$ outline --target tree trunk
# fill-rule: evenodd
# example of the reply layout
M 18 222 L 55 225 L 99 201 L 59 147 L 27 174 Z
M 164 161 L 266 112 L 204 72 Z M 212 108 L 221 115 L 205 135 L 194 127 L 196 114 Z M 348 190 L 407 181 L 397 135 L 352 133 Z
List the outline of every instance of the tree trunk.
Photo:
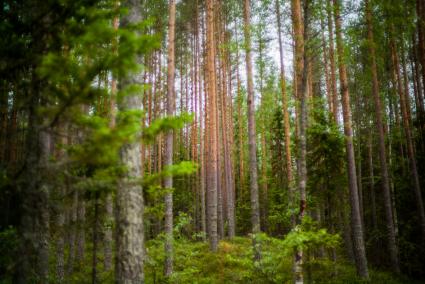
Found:
M 332 14 L 333 9 L 332 7 L 331 0 L 327 0 L 328 22 L 329 44 L 329 50 L 330 72 L 330 85 L 332 94 L 333 116 L 336 125 L 338 125 L 338 97 L 336 77 L 336 66 L 334 52 L 334 42 L 333 19 Z
M 108 271 L 112 269 L 112 246 L 113 236 L 112 232 L 113 218 L 113 199 L 112 195 L 109 191 L 105 198 L 105 211 L 104 240 L 104 270 Z M 116 111 L 116 103 L 117 81 L 115 78 L 112 78 L 111 83 L 110 97 L 109 104 L 109 127 L 113 129 L 115 127 Z M 119 26 L 119 18 L 114 16 L 113 25 L 114 30 L 117 30 Z M 117 49 L 117 38 L 113 42 L 114 53 Z M 116 9 L 118 6 L 118 2 L 115 3 Z
M 218 152 L 218 147 L 216 138 L 217 128 L 217 113 L 216 108 L 217 104 L 216 91 L 215 56 L 214 23 L 214 0 L 207 0 L 206 2 L 207 14 L 206 12 L 207 20 L 206 42 L 207 54 L 207 74 L 208 120 L 208 128 L 209 132 L 208 136 L 209 164 L 209 171 L 207 175 L 207 180 L 208 196 L 207 200 L 208 206 L 208 231 L 211 251 L 216 252 L 218 247 L 217 220 L 217 204 L 218 182 L 217 178 L 218 166 L 217 156 Z
M 338 0 L 333 0 L 334 8 L 337 49 L 339 68 L 341 90 L 343 114 L 345 141 L 346 139 L 347 167 L 350 193 L 351 215 L 351 221 L 353 241 L 353 247 L 355 256 L 357 272 L 360 277 L 364 278 L 368 278 L 368 271 L 363 232 L 360 213 L 359 199 L 357 183 L 355 159 L 354 153 L 351 114 L 350 99 L 347 75 L 345 63 L 343 39 L 342 38 L 342 29 L 341 18 L 339 13 L 340 5 Z
M 200 167 L 199 177 L 200 189 L 201 217 L 201 226 L 202 238 L 205 242 L 207 236 L 206 215 L 206 209 L 205 186 L 205 169 L 206 167 L 204 151 L 205 147 L 205 138 L 204 134 L 206 122 L 203 117 L 205 117 L 203 113 L 207 113 L 206 112 L 202 105 L 206 106 L 206 100 L 203 101 L 203 95 L 202 90 L 203 90 L 205 95 L 207 91 L 202 89 L 203 83 L 205 80 L 205 75 L 203 78 L 202 74 L 206 75 L 205 74 L 204 69 L 198 71 L 199 77 L 198 75 L 199 115 L 199 135 L 200 145 L 199 150 L 200 162 L 199 169 Z M 197 28 L 196 39 L 196 46 L 198 54 L 197 55 L 198 64 L 194 65 L 196 66 L 201 63 L 200 54 L 202 54 L 200 35 L 203 35 L 204 18 L 205 17 L 201 16 L 201 33 Z M 199 20 L 199 10 L 198 1 L 196 1 L 196 17 L 197 23 Z M 204 78 L 204 81 L 201 79 Z
M 307 34 L 303 24 L 303 19 L 300 0 L 291 0 L 292 20 L 292 24 L 294 32 L 295 50 L 295 60 L 294 65 L 295 79 L 295 83 L 297 91 L 297 98 L 299 102 L 298 129 L 298 149 L 299 153 L 298 158 L 298 165 L 299 181 L 298 185 L 300 198 L 298 222 L 301 223 L 305 214 L 306 204 L 307 167 L 306 166 L 306 138 L 307 116 L 307 102 L 309 89 L 308 86 L 308 64 L 305 51 L 305 38 Z M 294 273 L 295 271 L 295 284 L 304 283 L 303 266 L 303 251 L 299 248 L 295 254 Z M 308 18 L 308 0 L 304 3 L 306 4 L 304 23 L 307 24 Z
M 69 237 L 69 251 L 67 263 L 67 276 L 71 276 L 73 272 L 75 260 L 76 250 L 77 225 L 77 221 L 78 201 L 78 190 L 75 190 L 77 189 L 70 187 L 73 191 L 72 198 L 72 202 L 69 211 L 69 218 L 68 216 L 70 230 Z
M 49 261 L 49 188 L 41 174 L 47 169 L 51 146 L 51 137 L 48 129 L 41 129 L 44 124 L 44 119 L 37 114 L 37 108 L 41 106 L 39 101 L 41 92 L 38 80 L 33 74 L 31 101 L 29 108 L 28 123 L 28 130 L 26 138 L 25 153 L 26 153 L 25 166 L 20 191 L 22 195 L 21 207 L 22 211 L 18 232 L 21 239 L 20 255 L 22 260 L 18 268 L 18 283 L 26 283 L 30 282 L 35 278 L 36 282 L 41 283 L 48 283 Z
M 288 185 L 289 190 L 288 191 L 290 206 L 293 207 L 294 197 L 294 189 L 292 167 L 291 142 L 291 138 L 288 106 L 286 90 L 286 84 L 285 73 L 284 60 L 283 49 L 281 20 L 279 0 L 276 0 L 276 10 L 278 30 L 279 49 L 280 61 L 280 77 L 282 100 L 282 104 L 284 119 L 284 132 L 285 146 L 286 168 L 286 173 Z M 291 213 L 291 221 L 293 228 L 295 225 L 295 216 Z
M 237 31 L 235 30 L 235 41 L 237 42 L 236 51 L 236 68 L 237 90 L 237 107 L 238 111 L 237 115 L 238 125 L 238 147 L 239 169 L 239 200 L 243 200 L 245 195 L 245 175 L 244 154 L 243 131 L 243 124 L 242 120 L 243 116 L 242 111 L 242 103 L 243 101 L 241 87 L 241 83 L 239 65 L 240 60 L 239 59 L 239 43 L 237 35 Z M 235 21 L 235 29 L 237 26 Z
M 86 210 L 85 205 L 84 194 L 79 194 L 80 199 L 78 203 L 77 218 L 78 219 L 77 224 L 77 249 L 76 260 L 79 264 L 84 262 L 85 252 L 85 216 Z
M 323 53 L 323 59 L 325 79 L 326 92 L 326 96 L 328 107 L 329 115 L 330 113 L 333 117 L 333 105 L 331 89 L 331 84 L 329 74 L 329 58 L 328 53 L 325 36 L 325 29 L 324 16 L 321 12 L 320 19 L 320 25 L 322 30 L 321 37 Z
M 112 268 L 112 256 L 113 258 L 112 249 L 112 245 L 113 237 L 112 233 L 113 211 L 113 201 L 112 196 L 111 194 L 107 194 L 105 201 L 105 209 L 104 242 L 104 270 L 109 272 Z
M 419 177 L 417 169 L 416 159 L 414 150 L 413 141 L 410 124 L 410 120 L 408 116 L 407 108 L 406 103 L 406 94 L 404 94 L 402 87 L 399 62 L 395 43 L 393 38 L 390 42 L 391 50 L 391 54 L 394 72 L 396 76 L 397 85 L 397 89 L 399 96 L 400 100 L 400 104 L 402 115 L 402 121 L 405 134 L 406 141 L 407 147 L 407 152 L 409 159 L 410 173 L 412 177 L 413 186 L 415 197 L 417 204 L 417 208 L 419 215 L 422 237 L 422 242 L 425 243 L 425 215 L 423 202 L 421 190 L 419 181 Z
M 227 110 L 228 106 L 227 99 L 228 92 L 227 87 L 227 77 L 228 69 L 227 69 L 229 58 L 226 48 L 222 47 L 222 69 L 223 74 L 222 78 L 222 89 L 220 103 L 221 101 L 221 121 L 222 129 L 221 127 L 222 143 L 223 147 L 225 188 L 226 198 L 227 202 L 225 202 L 226 206 L 226 216 L 228 224 L 228 234 L 229 238 L 233 238 L 235 235 L 235 228 L 234 197 L 233 180 L 232 157 L 230 148 L 231 146 L 229 139 L 230 126 L 228 123 L 228 115 Z M 222 45 L 226 45 L 228 43 L 227 39 L 224 34 L 225 32 L 225 23 L 223 23 L 222 32 Z
M 416 0 L 417 21 L 418 43 L 418 49 L 419 59 L 422 66 L 422 82 L 425 86 L 425 5 L 423 1 L 421 0 Z
M 60 204 L 58 208 L 56 223 L 58 234 L 56 245 L 56 278 L 59 283 L 62 283 L 65 279 L 65 237 L 66 233 L 65 228 L 65 217 L 66 209 L 64 201 L 67 195 L 69 186 L 69 182 L 66 176 L 64 180 L 64 185 L 60 187 L 58 199 Z M 61 132 L 62 138 L 60 142 L 63 145 L 67 145 L 69 139 L 65 139 L 68 137 L 68 128 L 66 123 L 62 123 L 64 124 L 59 124 L 59 129 L 63 129 L 63 132 Z M 63 159 L 65 153 L 63 150 L 59 150 L 57 156 L 58 159 Z
M 98 255 L 99 240 L 100 224 L 99 209 L 100 205 L 99 192 L 95 192 L 94 203 L 94 215 L 93 234 L 92 238 L 93 243 L 92 260 L 92 284 L 98 283 L 97 268 L 98 258 L 97 253 Z
M 144 252 L 144 238 L 143 215 L 144 207 L 143 192 L 140 183 L 135 183 L 134 179 L 141 178 L 142 174 L 141 147 L 138 141 L 124 144 L 120 152 L 121 162 L 127 169 L 126 173 L 119 183 L 116 199 L 117 219 L 116 266 L 115 281 L 118 283 L 144 283 L 144 272 L 143 268 Z M 124 8 L 128 8 L 128 13 L 122 16 L 120 24 L 124 27 L 138 23 L 142 20 L 142 11 L 140 1 L 134 0 L 127 0 L 122 3 Z M 143 104 L 138 94 L 133 93 L 126 95 L 119 104 L 120 111 L 135 110 L 139 110 Z M 129 86 L 135 84 L 139 85 L 143 84 L 142 76 L 132 73 L 121 79 L 119 88 L 124 89 Z M 142 64 L 142 58 L 139 54 L 136 59 L 136 64 Z
M 382 106 L 379 90 L 379 85 L 376 61 L 376 55 L 374 41 L 372 17 L 370 4 L 368 0 L 365 0 L 366 17 L 367 25 L 367 37 L 369 42 L 368 45 L 370 64 L 372 76 L 372 93 L 374 98 L 375 110 L 376 129 L 378 133 L 379 149 L 379 156 L 382 184 L 387 231 L 388 243 L 388 247 L 390 255 L 391 263 L 394 272 L 400 273 L 400 270 L 398 254 L 398 249 L 395 232 L 395 228 L 393 220 L 393 214 L 392 201 L 390 189 L 389 174 L 388 170 L 387 159 L 383 121 Z
M 251 212 L 252 232 L 254 235 L 253 241 L 255 258 L 258 262 L 260 258 L 260 251 L 255 239 L 255 235 L 260 232 L 260 218 L 259 205 L 258 182 L 257 164 L 256 145 L 255 113 L 254 90 L 251 51 L 251 33 L 250 20 L 251 14 L 250 0 L 244 0 L 244 30 L 246 54 L 247 89 L 247 106 L 248 128 L 249 159 L 250 183 L 251 205 Z
M 169 5 L 168 47 L 167 78 L 167 103 L 166 107 L 167 111 L 167 116 L 173 116 L 175 111 L 174 79 L 175 75 L 175 53 L 174 49 L 175 43 L 175 23 L 176 5 L 175 0 L 170 0 Z M 164 187 L 168 190 L 165 196 L 165 268 L 164 272 L 166 276 L 170 276 L 173 271 L 173 199 L 171 190 L 173 186 L 173 179 L 171 175 L 164 178 Z M 164 167 L 172 166 L 173 160 L 173 132 L 169 131 L 166 135 L 166 140 L 164 156 Z

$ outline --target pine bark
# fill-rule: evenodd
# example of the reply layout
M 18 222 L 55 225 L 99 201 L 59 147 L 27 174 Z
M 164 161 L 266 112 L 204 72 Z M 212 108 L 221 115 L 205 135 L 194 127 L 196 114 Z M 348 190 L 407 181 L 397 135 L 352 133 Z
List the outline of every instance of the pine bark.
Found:
M 37 113 L 39 107 L 45 107 L 42 96 L 42 88 L 38 76 L 33 73 L 29 92 L 30 96 L 28 111 L 27 129 L 25 144 L 25 158 L 24 162 L 25 166 L 22 173 L 22 179 L 19 184 L 19 189 L 22 199 L 20 206 L 21 214 L 18 232 L 20 239 L 20 246 L 19 250 L 21 258 L 19 260 L 17 280 L 18 283 L 28 283 L 34 280 L 39 283 L 48 283 L 49 263 L 49 234 L 50 230 L 49 221 L 50 217 L 49 212 L 49 186 L 41 173 L 45 172 L 48 168 L 51 145 L 51 127 L 44 127 L 46 122 L 44 118 Z
M 370 4 L 368 0 L 365 1 L 367 32 L 369 56 L 372 78 L 372 93 L 374 98 L 375 112 L 376 129 L 378 133 L 379 158 L 384 202 L 388 243 L 388 247 L 390 255 L 391 263 L 394 272 L 399 273 L 400 271 L 397 242 L 396 240 L 395 227 L 393 219 L 393 214 L 392 201 L 390 187 L 389 174 L 387 162 L 387 157 L 385 141 L 385 136 L 383 122 L 383 117 L 382 104 L 379 91 L 378 71 L 377 70 L 375 45 L 374 40 L 372 17 Z
M 340 79 L 342 102 L 345 139 L 346 143 L 347 167 L 349 185 L 351 212 L 351 225 L 353 241 L 353 246 L 357 271 L 358 275 L 363 278 L 369 278 L 362 225 L 360 211 L 358 189 L 357 185 L 356 168 L 354 152 L 351 114 L 350 99 L 344 53 L 344 48 L 342 36 L 342 27 L 340 13 L 340 7 L 339 0 L 333 0 L 336 36 L 337 50 Z
M 200 151 L 199 155 L 200 159 L 200 171 L 199 175 L 200 191 L 201 213 L 201 227 L 202 237 L 205 241 L 207 234 L 207 229 L 205 195 L 205 167 L 206 167 L 204 151 L 205 147 L 205 139 L 204 132 L 206 128 L 205 125 L 204 115 L 203 114 L 206 110 L 202 105 L 206 105 L 206 101 L 202 99 L 202 84 L 203 82 L 201 73 L 204 72 L 199 72 L 198 80 L 199 100 L 199 147 Z M 201 53 L 201 49 L 199 35 L 199 31 L 197 32 L 196 43 L 198 54 Z M 198 20 L 199 16 L 198 5 L 196 5 L 196 10 L 197 14 L 196 19 Z M 206 91 L 204 88 L 204 92 L 206 95 Z M 201 21 L 202 25 L 203 27 L 203 21 Z M 199 58 L 199 56 L 196 57 Z
M 227 69 L 229 57 L 226 48 L 222 47 L 221 49 L 222 53 L 222 70 L 223 74 L 222 78 L 221 107 L 221 130 L 223 150 L 224 173 L 226 200 L 225 204 L 227 224 L 228 224 L 228 234 L 229 238 L 233 238 L 235 235 L 235 206 L 234 199 L 233 176 L 232 160 L 230 138 L 229 139 L 231 127 L 228 122 L 228 104 L 227 99 L 228 93 L 227 84 L 228 86 L 227 77 L 228 69 Z M 225 25 L 223 22 L 222 41 L 223 45 L 227 44 L 227 39 L 225 35 Z
M 413 188 L 417 204 L 417 208 L 419 216 L 422 238 L 422 242 L 425 243 L 425 215 L 421 189 L 419 181 L 416 158 L 414 149 L 412 133 L 410 123 L 410 119 L 408 115 L 407 107 L 406 102 L 406 95 L 403 91 L 402 82 L 401 84 L 400 66 L 398 56 L 394 39 L 390 40 L 391 55 L 393 66 L 393 70 L 395 74 L 396 78 L 397 91 L 399 95 L 401 112 L 402 114 L 402 120 L 405 136 L 407 147 L 407 152 L 409 160 L 410 173 L 412 178 Z
M 144 204 L 142 186 L 134 180 L 142 177 L 141 147 L 139 141 L 134 142 L 125 144 L 121 149 L 120 154 L 122 164 L 127 167 L 127 172 L 120 181 L 117 192 L 116 201 L 117 216 L 116 267 L 115 279 L 117 283 L 144 283 L 144 272 L 143 268 L 144 252 L 144 235 L 143 218 Z M 129 25 L 139 23 L 142 19 L 142 9 L 140 1 L 134 0 L 127 0 L 122 3 L 123 7 L 128 8 L 128 13 L 123 15 L 121 19 L 121 26 L 126 27 Z M 139 110 L 143 104 L 138 94 L 129 94 L 118 103 L 120 111 L 135 110 Z M 131 73 L 120 80 L 120 89 L 124 89 L 132 84 L 140 85 L 144 82 L 140 74 Z M 139 54 L 136 58 L 136 64 L 142 64 L 142 58 Z
M 327 6 L 328 16 L 328 22 L 329 44 L 329 50 L 330 72 L 330 86 L 332 94 L 333 116 L 335 124 L 338 124 L 338 97 L 336 77 L 336 67 L 334 51 L 334 40 L 333 17 L 333 7 L 330 0 L 328 0 L 327 2 L 328 8 Z
M 105 198 L 105 203 L 104 232 L 104 270 L 108 271 L 112 269 L 112 246 L 113 236 L 112 232 L 113 216 L 113 199 L 112 195 L 109 191 Z M 116 78 L 112 78 L 111 83 L 110 89 L 109 110 L 108 116 L 109 122 L 109 126 L 112 130 L 115 126 L 116 112 L 116 100 L 117 86 L 117 82 Z M 114 30 L 117 30 L 119 26 L 119 21 L 118 17 L 114 17 L 113 24 Z M 116 52 L 117 48 L 117 39 L 114 39 L 113 44 L 113 51 Z M 118 7 L 118 1 L 114 4 Z
M 251 13 L 250 0 L 244 0 L 244 25 L 245 47 L 246 53 L 245 60 L 246 58 L 247 86 L 247 106 L 248 128 L 249 159 L 250 184 L 251 206 L 251 212 L 252 232 L 254 235 L 260 232 L 260 215 L 259 204 L 258 181 L 257 163 L 256 144 L 255 108 L 254 88 L 253 81 L 251 39 L 251 28 L 250 23 Z M 260 259 L 260 252 L 254 236 L 254 252 L 256 261 Z
M 308 38 L 307 26 L 308 26 L 309 0 L 304 1 L 304 16 L 303 18 L 301 7 L 301 0 L 291 0 L 292 18 L 292 24 L 294 32 L 295 48 L 295 81 L 297 88 L 297 97 L 299 104 L 298 127 L 298 169 L 299 177 L 298 186 L 300 197 L 298 221 L 301 224 L 306 212 L 306 204 L 307 169 L 306 158 L 307 150 L 306 145 L 307 139 L 306 135 L 307 121 L 307 102 L 310 90 L 309 85 L 309 61 L 306 52 L 305 43 Z M 294 270 L 295 274 L 295 283 L 304 283 L 304 278 L 302 265 L 303 263 L 303 250 L 297 249 L 295 256 Z
M 425 5 L 423 1 L 421 0 L 416 0 L 417 22 L 418 44 L 418 50 L 420 63 L 422 67 L 422 82 L 424 86 L 425 84 Z
M 174 81 L 175 73 L 175 30 L 175 23 L 176 5 L 175 0 L 170 0 L 169 5 L 169 16 L 168 39 L 167 86 L 167 116 L 170 116 L 174 115 L 175 109 Z M 173 186 L 173 180 L 171 175 L 164 178 L 164 187 L 168 190 L 165 196 L 165 275 L 170 276 L 173 271 L 173 198 L 171 190 Z M 166 135 L 166 140 L 164 156 L 164 167 L 171 166 L 173 162 L 173 132 L 169 131 Z
M 218 147 L 216 138 L 217 128 L 217 113 L 216 109 L 217 103 L 216 90 L 215 57 L 214 23 L 214 8 L 215 0 L 206 0 L 206 12 L 207 20 L 206 31 L 207 65 L 207 79 L 208 117 L 208 128 L 209 132 L 208 137 L 208 156 L 209 168 L 207 176 L 207 183 L 208 231 L 210 247 L 213 252 L 216 252 L 218 247 L 217 218 L 217 206 L 218 184 L 217 176 L 218 168 L 217 156 L 218 152 Z

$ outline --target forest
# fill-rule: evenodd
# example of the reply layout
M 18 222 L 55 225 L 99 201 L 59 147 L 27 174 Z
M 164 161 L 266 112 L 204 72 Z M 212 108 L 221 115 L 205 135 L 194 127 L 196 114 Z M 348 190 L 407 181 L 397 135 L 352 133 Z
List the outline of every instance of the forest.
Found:
M 0 283 L 148 283 L 374 283 L 396 284 L 425 282 L 425 2 L 421 0 L 22 0 L 3 0 L 0 21 Z

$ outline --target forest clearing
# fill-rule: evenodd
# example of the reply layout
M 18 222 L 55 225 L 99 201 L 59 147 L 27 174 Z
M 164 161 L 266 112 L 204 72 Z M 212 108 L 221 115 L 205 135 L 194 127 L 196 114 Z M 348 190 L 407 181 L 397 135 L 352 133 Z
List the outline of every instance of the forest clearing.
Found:
M 298 283 L 381 283 L 386 284 L 425 283 L 425 100 L 425 1 L 419 0 L 50 0 L 4 0 L 0 18 L 0 283 Z

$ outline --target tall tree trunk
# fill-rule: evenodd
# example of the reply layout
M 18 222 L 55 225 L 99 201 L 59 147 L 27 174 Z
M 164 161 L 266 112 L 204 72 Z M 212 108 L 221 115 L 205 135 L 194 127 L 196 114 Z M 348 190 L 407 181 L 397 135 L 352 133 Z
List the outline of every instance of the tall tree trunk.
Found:
M 399 274 L 400 270 L 398 254 L 398 249 L 395 232 L 395 228 L 393 220 L 393 212 L 388 169 L 384 129 L 383 123 L 382 104 L 379 91 L 379 85 L 376 60 L 376 55 L 373 31 L 371 8 L 368 0 L 365 0 L 366 17 L 367 27 L 367 37 L 369 42 L 368 47 L 370 64 L 372 76 L 372 93 L 374 98 L 375 110 L 376 129 L 378 133 L 379 149 L 379 156 L 382 184 L 387 231 L 388 243 L 388 247 L 390 254 L 391 264 L 394 271 Z
M 78 219 L 77 224 L 77 247 L 76 260 L 79 264 L 84 262 L 85 252 L 85 220 L 86 206 L 84 198 L 84 194 L 79 194 L 79 198 L 81 198 L 78 203 L 77 218 Z
M 108 271 L 112 269 L 112 246 L 113 236 L 112 232 L 113 216 L 113 199 L 112 194 L 108 191 L 105 198 L 105 211 L 104 240 L 104 270 Z M 111 81 L 110 91 L 109 110 L 108 116 L 109 120 L 109 128 L 115 128 L 116 112 L 116 102 L 117 82 L 116 78 L 112 78 Z M 113 25 L 114 30 L 117 30 L 119 26 L 119 18 L 114 16 Z M 117 49 L 117 39 L 114 39 L 113 43 L 114 53 Z M 115 4 L 116 8 L 118 8 L 118 0 Z
M 20 185 L 20 191 L 22 198 L 21 207 L 22 213 L 18 230 L 21 240 L 20 254 L 23 259 L 18 268 L 18 283 L 26 283 L 30 282 L 35 278 L 37 283 L 48 283 L 49 261 L 49 210 L 48 206 L 49 194 L 49 187 L 40 173 L 47 170 L 51 146 L 51 140 L 50 129 L 42 129 L 45 123 L 44 119 L 37 114 L 38 107 L 41 107 L 40 102 L 40 97 L 41 91 L 37 76 L 33 75 L 31 99 L 28 118 L 28 130 L 26 138 L 25 152 L 26 156 L 25 161 L 26 166 L 22 175 L 23 179 Z
M 116 199 L 117 219 L 116 266 L 115 281 L 118 283 L 144 283 L 144 271 L 143 267 L 144 253 L 144 238 L 143 215 L 144 207 L 143 192 L 140 183 L 135 183 L 134 179 L 141 178 L 142 174 L 141 147 L 138 141 L 125 144 L 121 149 L 120 154 L 122 164 L 127 167 L 127 172 L 120 182 L 118 187 Z M 121 25 L 124 27 L 138 23 L 142 20 L 142 11 L 140 1 L 134 0 L 127 0 L 122 3 L 124 7 L 128 9 L 128 13 L 123 15 L 121 19 Z M 132 110 L 138 110 L 142 107 L 142 102 L 138 94 L 131 93 L 124 97 L 119 103 L 119 109 L 123 111 Z M 132 73 L 121 79 L 119 88 L 124 89 L 132 84 L 143 85 L 142 77 L 138 74 Z M 136 64 L 142 64 L 142 56 L 138 55 L 136 59 Z
M 413 35 L 411 57 L 411 70 L 415 88 L 416 103 L 416 107 L 418 111 L 421 116 L 421 119 L 425 119 L 423 117 L 425 113 L 424 106 L 424 91 L 422 82 L 420 74 L 420 63 L 418 60 L 418 50 L 415 38 L 415 35 Z
M 330 85 L 332 94 L 333 116 L 336 125 L 338 123 L 338 97 L 336 77 L 336 66 L 334 52 L 334 42 L 333 19 L 333 10 L 331 0 L 327 0 L 328 23 L 329 45 L 329 50 L 330 72 Z
M 255 113 L 254 89 L 253 78 L 251 48 L 251 32 L 250 21 L 251 13 L 250 0 L 244 0 L 244 30 L 246 54 L 247 89 L 247 106 L 248 128 L 249 159 L 250 183 L 251 205 L 251 211 L 252 233 L 255 235 L 260 232 L 260 218 L 259 205 L 258 182 L 257 164 L 256 145 Z M 253 241 L 255 258 L 258 262 L 260 258 L 260 251 L 254 235 Z
M 425 84 L 425 5 L 423 1 L 421 0 L 416 0 L 417 22 L 418 44 L 418 51 L 420 63 L 422 66 L 422 82 L 424 86 Z
M 406 141 L 407 147 L 407 152 L 409 159 L 410 173 L 412 177 L 412 180 L 415 197 L 417 204 L 417 208 L 419 215 L 422 237 L 422 242 L 425 243 L 425 215 L 423 202 L 421 190 L 419 181 L 419 177 L 417 169 L 416 158 L 414 150 L 412 134 L 411 130 L 410 121 L 407 110 L 406 101 L 406 94 L 404 94 L 401 81 L 400 66 L 395 43 L 393 38 L 390 42 L 392 60 L 394 72 L 396 77 L 397 89 L 399 96 L 400 100 L 400 104 L 402 115 L 402 121 L 405 134 Z
M 171 116 L 174 115 L 175 109 L 174 81 L 175 73 L 175 23 L 176 5 L 175 0 L 170 0 L 169 5 L 168 47 L 167 78 L 167 116 Z M 170 276 L 173 271 L 173 199 L 171 191 L 167 191 L 165 195 L 165 235 L 166 233 L 165 242 L 165 275 Z M 164 156 L 164 167 L 171 166 L 173 162 L 173 132 L 169 131 L 166 135 L 166 140 Z M 170 190 L 173 186 L 173 179 L 171 175 L 164 178 L 164 187 Z
M 344 53 L 344 46 L 342 36 L 342 27 L 340 13 L 339 14 L 340 5 L 338 0 L 333 0 L 336 35 L 337 51 L 339 68 L 341 91 L 344 127 L 344 131 L 346 143 L 347 163 L 347 167 L 349 183 L 351 211 L 351 222 L 353 241 L 353 246 L 355 257 L 357 272 L 360 277 L 364 278 L 368 278 L 368 271 L 363 232 L 363 230 L 360 213 L 359 199 L 357 183 L 355 159 L 354 153 L 351 114 L 350 99 Z
M 223 150 L 224 164 L 224 173 L 226 193 L 226 216 L 228 224 L 228 234 L 229 238 L 233 238 L 235 235 L 235 228 L 234 197 L 232 159 L 232 154 L 230 149 L 231 145 L 229 140 L 230 130 L 230 126 L 228 123 L 228 118 L 227 107 L 228 109 L 227 97 L 228 93 L 227 84 L 228 69 L 227 68 L 229 59 L 228 50 L 223 47 L 221 48 L 222 54 L 222 69 L 223 74 L 222 78 L 222 89 L 220 103 L 221 101 L 221 123 L 222 127 L 221 130 Z M 228 43 L 227 39 L 225 35 L 225 23 L 223 23 L 222 32 L 222 45 L 226 45 Z
M 331 90 L 331 84 L 329 74 L 329 59 L 325 36 L 325 29 L 324 16 L 321 12 L 320 19 L 320 25 L 322 30 L 321 37 L 323 53 L 323 59 L 325 79 L 326 92 L 326 96 L 328 107 L 328 109 L 329 113 L 333 116 L 333 104 Z
M 217 104 L 216 91 L 215 56 L 214 23 L 214 0 L 207 0 L 206 2 L 207 14 L 206 37 L 207 59 L 207 86 L 208 108 L 208 128 L 209 132 L 208 136 L 209 172 L 207 176 L 208 180 L 207 182 L 208 194 L 207 202 L 208 206 L 208 232 L 211 250 L 215 252 L 218 247 L 217 220 L 217 204 L 218 182 L 217 178 L 218 166 L 217 156 L 218 152 L 218 147 L 216 138 L 217 128 L 217 113 L 216 108 Z
M 58 209 L 56 224 L 57 225 L 58 235 L 56 243 L 56 278 L 59 283 L 62 283 L 65 279 L 65 237 L 66 233 L 65 228 L 65 217 L 66 209 L 64 201 L 68 193 L 69 183 L 68 178 L 64 178 L 64 185 L 60 187 L 59 194 L 59 199 L 60 201 Z M 63 129 L 62 135 L 60 143 L 64 145 L 70 144 L 68 133 L 68 124 L 64 123 L 59 125 L 59 129 Z M 58 150 L 58 159 L 63 159 L 66 153 L 62 150 Z
M 69 209 L 68 224 L 70 228 L 69 238 L 68 241 L 69 245 L 69 249 L 67 264 L 67 276 L 71 276 L 73 272 L 76 252 L 77 225 L 77 221 L 78 201 L 78 190 L 75 190 L 77 189 L 71 187 L 71 188 L 73 192 L 71 205 Z
M 242 108 L 242 103 L 243 101 L 241 87 L 241 82 L 239 66 L 240 59 L 239 56 L 239 43 L 236 29 L 237 25 L 235 21 L 235 40 L 237 44 L 236 49 L 236 68 L 237 90 L 237 107 L 238 111 L 237 115 L 238 127 L 238 141 L 239 175 L 239 200 L 243 200 L 245 195 L 245 173 L 244 154 L 243 131 L 243 124 L 242 117 L 243 119 Z
M 266 135 L 265 115 L 264 111 L 261 111 L 261 119 L 263 124 L 260 128 L 261 158 L 261 172 L 260 183 L 261 187 L 260 202 L 260 222 L 262 226 L 262 231 L 267 232 L 267 193 L 268 189 L 267 178 L 267 158 Z M 264 60 L 264 56 L 263 52 L 264 48 L 264 40 L 262 35 L 258 35 L 258 60 L 261 62 L 258 69 L 260 101 L 260 108 L 264 108 L 265 99 L 264 86 L 265 67 L 263 64 Z
M 94 219 L 92 239 L 93 244 L 92 259 L 92 284 L 98 283 L 97 267 L 98 259 L 98 250 L 99 244 L 100 222 L 99 209 L 100 205 L 99 192 L 95 192 L 94 203 Z
M 104 238 L 104 270 L 109 272 L 112 268 L 112 245 L 113 237 L 112 233 L 113 213 L 113 202 L 112 195 L 108 193 L 105 199 L 105 215 Z
M 205 74 L 204 69 L 200 68 L 198 72 L 198 91 L 199 99 L 199 137 L 200 145 L 199 149 L 200 165 L 199 164 L 200 170 L 199 177 L 200 189 L 201 217 L 201 227 L 202 237 L 204 241 L 207 235 L 206 216 L 206 209 L 205 186 L 205 170 L 206 166 L 204 153 L 205 145 L 205 138 L 204 134 L 206 122 L 204 119 L 204 114 L 206 109 L 202 107 L 206 105 L 206 100 L 203 100 L 203 94 L 202 89 L 206 95 L 206 90 L 202 88 L 203 82 L 205 82 L 205 75 L 203 78 L 202 74 L 206 75 Z M 203 54 L 200 44 L 201 44 L 200 35 L 202 38 L 204 22 L 204 18 L 202 15 L 200 23 L 201 27 L 201 33 L 197 27 L 196 36 L 197 62 L 195 66 L 199 66 L 201 62 L 200 54 Z M 197 24 L 199 21 L 199 9 L 198 0 L 196 2 L 196 18 Z M 201 79 L 204 78 L 204 81 Z
M 305 49 L 305 38 L 307 34 L 306 30 L 303 24 L 303 19 L 300 0 L 291 0 L 292 20 L 292 24 L 294 32 L 295 50 L 295 60 L 294 65 L 295 79 L 295 83 L 297 91 L 297 98 L 299 102 L 298 129 L 298 140 L 299 146 L 298 165 L 299 181 L 298 185 L 300 197 L 299 212 L 298 220 L 300 224 L 305 216 L 306 202 L 307 168 L 306 165 L 306 138 L 307 116 L 307 102 L 309 89 L 308 86 L 308 64 Z M 303 251 L 299 248 L 295 254 L 294 273 L 295 271 L 295 283 L 304 283 L 304 278 L 302 265 L 303 263 Z M 308 16 L 308 0 L 306 0 L 305 5 L 306 5 L 304 22 L 307 26 Z

